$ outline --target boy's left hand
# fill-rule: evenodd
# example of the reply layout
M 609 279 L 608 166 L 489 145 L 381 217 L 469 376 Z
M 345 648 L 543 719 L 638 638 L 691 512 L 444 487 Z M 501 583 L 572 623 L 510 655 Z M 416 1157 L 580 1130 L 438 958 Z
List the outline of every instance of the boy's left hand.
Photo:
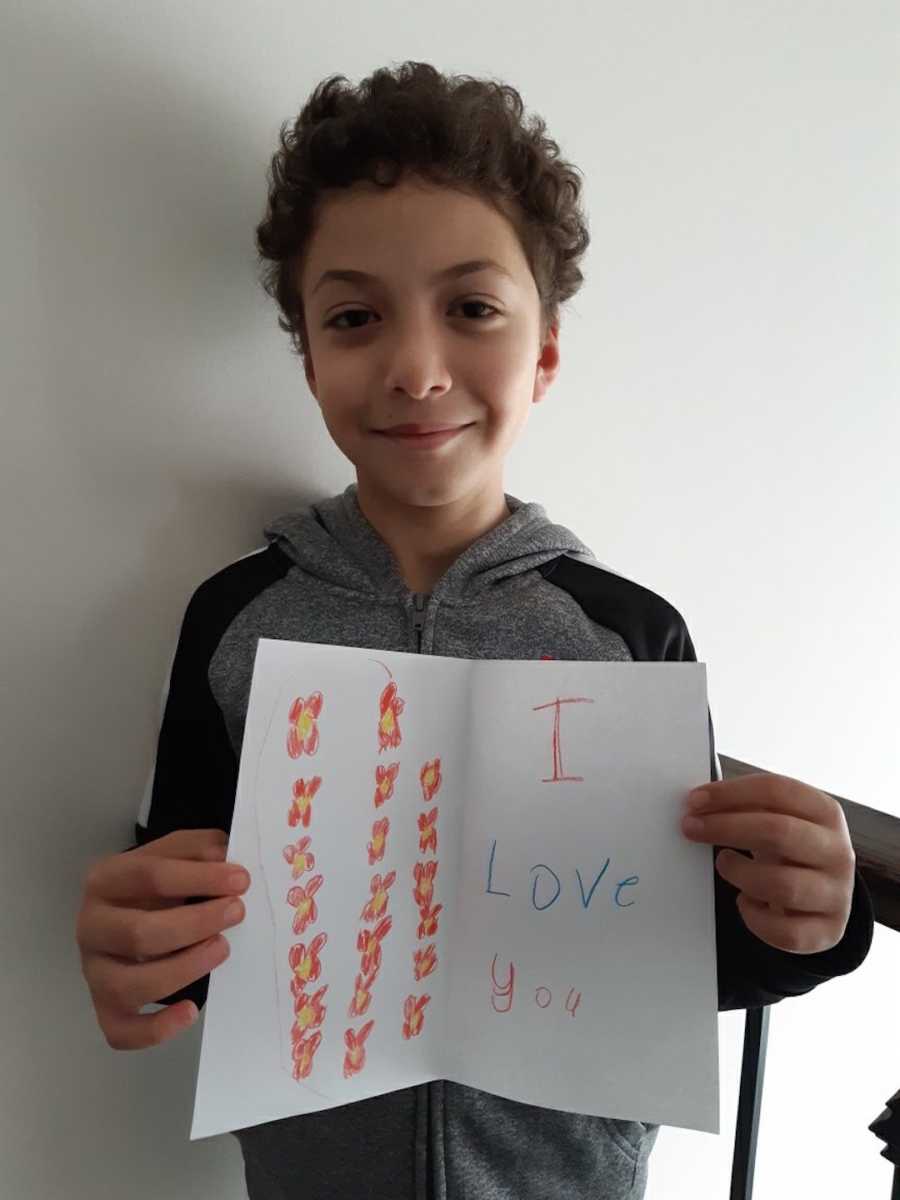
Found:
M 789 777 L 760 773 L 707 783 L 689 794 L 688 801 L 701 791 L 709 795 L 696 811 L 704 825 L 699 832 L 689 832 L 683 821 L 682 830 L 689 840 L 737 848 L 721 850 L 715 861 L 715 870 L 738 890 L 737 907 L 746 926 L 756 936 L 773 947 L 796 954 L 813 954 L 833 948 L 843 937 L 849 917 L 855 881 L 856 858 L 842 807 L 832 796 Z M 736 849 L 752 851 L 752 859 L 737 853 Z M 694 811 L 686 805 L 685 814 Z

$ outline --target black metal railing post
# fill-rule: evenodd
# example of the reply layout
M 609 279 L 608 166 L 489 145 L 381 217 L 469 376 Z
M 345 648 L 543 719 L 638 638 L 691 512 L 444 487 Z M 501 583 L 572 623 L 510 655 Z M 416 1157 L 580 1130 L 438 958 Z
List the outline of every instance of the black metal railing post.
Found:
M 769 1005 L 746 1009 L 742 1063 L 729 1200 L 751 1200 L 759 1125 L 769 1021 Z

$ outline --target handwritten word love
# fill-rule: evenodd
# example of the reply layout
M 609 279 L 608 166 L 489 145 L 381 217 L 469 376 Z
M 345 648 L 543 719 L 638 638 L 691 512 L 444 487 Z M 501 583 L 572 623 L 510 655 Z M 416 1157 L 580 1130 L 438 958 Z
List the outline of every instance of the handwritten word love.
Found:
M 557 902 L 562 890 L 562 883 L 558 874 L 548 864 L 538 863 L 529 868 L 535 874 L 532 884 L 531 904 L 536 910 L 541 911 L 550 907 Z M 586 895 L 580 870 L 576 867 L 575 872 L 580 890 L 582 906 L 587 910 L 597 886 L 608 868 L 610 861 L 608 857 Z M 497 842 L 494 838 L 491 848 L 488 868 L 486 894 L 509 897 L 512 893 L 492 888 L 494 864 Z M 639 876 L 632 875 L 614 884 L 614 902 L 617 907 L 629 907 L 634 905 L 634 900 L 623 903 L 619 901 L 619 895 L 622 889 L 634 886 L 639 880 Z M 539 884 L 541 888 L 542 902 L 538 903 L 538 894 Z M 553 894 L 546 898 L 549 891 Z

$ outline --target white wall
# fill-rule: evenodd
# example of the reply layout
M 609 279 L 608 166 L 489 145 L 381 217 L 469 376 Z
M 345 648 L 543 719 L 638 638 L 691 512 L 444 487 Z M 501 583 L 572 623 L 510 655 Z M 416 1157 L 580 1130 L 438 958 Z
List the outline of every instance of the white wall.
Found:
M 562 374 L 511 458 L 506 487 L 576 530 L 602 561 L 667 597 L 684 615 L 707 673 L 719 751 L 900 815 L 898 494 L 897 7 L 889 2 L 493 4 L 170 3 L 28 3 L 3 12 L 0 219 L 2 246 L 2 651 L 5 837 L 0 848 L 3 1042 L 0 1093 L 4 1195 L 44 1197 L 244 1197 L 240 1148 L 231 1136 L 187 1141 L 202 1026 L 157 1050 L 119 1054 L 106 1047 L 81 977 L 73 930 L 85 862 L 127 844 L 156 741 L 160 689 L 188 595 L 206 576 L 259 544 L 266 519 L 350 482 L 349 466 L 330 442 L 272 306 L 255 282 L 253 238 L 278 129 L 322 77 L 338 70 L 355 82 L 375 68 L 412 58 L 513 83 L 585 174 L 592 236 L 584 288 L 562 321 Z M 857 973 L 773 1008 L 755 1196 L 888 1196 L 891 1173 L 868 1126 L 900 1083 L 896 1033 L 899 934 L 878 927 L 870 957 Z M 726 1196 L 744 1014 L 721 1017 L 722 1135 L 663 1128 L 651 1162 L 650 1200 Z

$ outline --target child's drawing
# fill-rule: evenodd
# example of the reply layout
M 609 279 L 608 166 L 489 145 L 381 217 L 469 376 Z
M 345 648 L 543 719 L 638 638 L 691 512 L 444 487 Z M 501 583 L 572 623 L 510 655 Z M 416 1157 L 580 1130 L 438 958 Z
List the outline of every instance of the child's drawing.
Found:
M 357 936 L 357 948 L 361 954 L 360 969 L 356 976 L 353 994 L 348 1007 L 348 1017 L 361 1016 L 368 1011 L 372 998 L 372 989 L 381 964 L 381 943 L 391 928 L 393 918 L 385 915 L 389 899 L 388 892 L 396 878 L 396 870 L 384 874 L 376 873 L 370 881 L 371 897 L 364 906 L 359 919 L 368 922 L 379 922 L 374 931 L 360 930 Z M 398 719 L 405 702 L 397 695 L 397 686 L 385 664 L 379 663 L 391 680 L 380 693 L 377 737 L 379 754 L 385 749 L 398 747 L 402 739 Z M 359 1073 L 365 1065 L 365 1043 L 376 1023 L 371 1019 L 357 1031 L 348 1028 L 344 1033 L 347 1050 L 343 1068 L 345 1078 Z M 381 807 L 393 794 L 400 763 L 376 764 L 374 802 L 375 808 Z M 390 827 L 389 817 L 373 822 L 371 837 L 367 844 L 368 866 L 383 861 Z
M 292 878 L 297 880 L 303 873 L 315 869 L 315 855 L 308 849 L 312 839 L 308 836 L 304 836 L 298 842 L 284 847 L 283 856 L 292 869 Z
M 374 804 L 376 808 L 381 806 L 393 795 L 395 783 L 400 765 L 399 761 L 389 765 L 376 765 L 376 788 L 374 796 Z
M 304 828 L 309 828 L 312 812 L 311 803 L 321 784 L 321 777 L 315 776 L 308 782 L 301 778 L 296 780 L 293 785 L 293 800 L 288 813 L 288 824 L 292 827 L 296 827 L 301 822 Z
M 372 839 L 367 843 L 369 867 L 383 859 L 387 835 L 389 831 L 389 818 L 386 817 L 373 823 L 372 830 Z
M 392 681 L 382 691 L 380 699 L 380 717 L 378 731 L 379 753 L 387 748 L 395 748 L 401 744 L 401 734 L 398 722 L 399 715 L 404 707 L 404 701 L 397 696 L 397 685 Z
M 287 738 L 287 750 L 292 759 L 304 753 L 310 755 L 316 752 L 319 739 L 318 727 L 316 722 L 323 704 L 323 697 L 321 691 L 314 691 L 305 702 L 302 697 L 297 697 L 292 704 L 289 713 L 290 727 Z
M 290 947 L 288 959 L 292 971 L 291 990 L 295 996 L 307 983 L 316 981 L 320 977 L 321 965 L 319 953 L 327 941 L 327 933 L 323 931 L 315 936 L 310 943 L 307 949 L 303 942 L 294 944 Z
M 348 1017 L 363 1016 L 368 1010 L 371 999 L 371 990 L 378 972 L 374 971 L 366 976 L 361 972 L 356 975 L 353 997 L 348 1007 Z
M 314 896 L 324 882 L 322 874 L 318 874 L 310 879 L 306 885 L 296 885 L 287 892 L 287 903 L 294 907 L 295 913 L 292 922 L 292 929 L 295 934 L 303 933 L 310 924 L 318 919 L 318 910 Z
M 420 772 L 420 781 L 425 803 L 430 802 L 439 789 L 442 781 L 441 772 L 441 761 L 439 757 L 424 764 Z
M 321 1042 L 321 1031 L 306 1038 L 307 1031 L 321 1025 L 326 1009 L 321 1002 L 328 985 L 323 986 L 311 999 L 304 991 L 305 986 L 319 978 L 322 967 L 320 952 L 328 940 L 324 930 L 314 937 L 307 948 L 302 942 L 289 945 L 287 957 L 290 974 L 289 986 L 294 999 L 294 1021 L 291 1031 L 291 1074 L 295 1081 L 309 1076 L 315 1053 Z M 295 695 L 288 712 L 287 753 L 292 760 L 303 754 L 312 755 L 319 749 L 319 731 L 317 721 L 322 709 L 323 693 L 315 690 L 307 699 Z M 294 933 L 302 932 L 319 916 L 314 896 L 324 878 L 320 874 L 311 878 L 306 886 L 294 886 L 287 891 L 286 903 L 294 908 L 291 927 Z M 278 932 L 272 890 L 262 848 L 263 841 L 258 800 L 254 806 L 261 867 L 272 927 L 278 1027 L 284 1056 L 284 1033 L 281 1023 L 281 985 L 279 974 Z M 309 780 L 297 779 L 292 784 L 292 801 L 287 811 L 287 825 L 309 827 L 312 814 L 311 802 L 323 781 L 319 775 Z M 315 857 L 311 849 L 311 837 L 303 836 L 298 841 L 282 846 L 281 857 L 290 868 L 291 879 L 296 880 L 315 867 Z
M 413 869 L 415 884 L 413 891 L 413 898 L 419 908 L 428 908 L 432 903 L 434 887 L 434 878 L 439 864 L 437 860 L 430 860 L 426 862 L 415 862 Z
M 438 915 L 443 908 L 443 904 L 438 904 L 433 909 L 429 908 L 424 908 L 420 909 L 421 920 L 418 927 L 417 935 L 418 939 L 435 936 L 438 930 Z
M 296 1018 L 292 1034 L 298 1037 L 304 1036 L 309 1029 L 316 1028 L 321 1025 L 328 1009 L 322 1004 L 322 998 L 330 985 L 326 984 L 310 996 L 302 989 L 295 998 L 294 1013 Z
M 311 1071 L 313 1063 L 313 1057 L 321 1042 L 322 1036 L 320 1031 L 316 1031 L 308 1039 L 298 1038 L 292 1045 L 292 1057 L 294 1065 L 293 1072 L 293 1078 L 298 1081 L 307 1078 Z
M 414 949 L 414 976 L 417 981 L 432 973 L 437 966 L 436 949 L 434 943 L 430 943 L 423 949 Z
M 385 912 L 388 900 L 388 890 L 396 880 L 396 870 L 392 870 L 383 877 L 379 874 L 375 874 L 370 882 L 371 899 L 365 904 L 360 915 L 360 919 L 369 922 L 375 921 Z
M 435 936 L 438 928 L 437 918 L 444 905 L 433 906 L 434 881 L 439 864 L 437 858 L 424 862 L 416 862 L 413 866 L 414 885 L 412 894 L 419 911 L 420 920 L 417 930 L 417 940 Z M 424 1009 L 431 997 L 426 994 L 419 998 L 409 994 L 404 1003 L 403 1037 L 408 1040 L 421 1032 L 424 1022 Z M 442 780 L 440 756 L 424 763 L 418 775 L 424 802 L 429 803 L 441 787 Z M 438 805 L 428 812 L 417 815 L 420 852 L 437 852 L 437 833 L 436 824 Z M 425 948 L 413 950 L 413 974 L 417 982 L 437 969 L 436 946 L 432 943 Z
M 703 664 L 690 662 L 489 661 L 260 638 L 245 725 L 227 858 L 251 870 L 244 923 L 233 932 L 232 957 L 210 979 L 192 1138 L 363 1100 L 424 1080 L 449 1078 L 515 1101 L 583 1114 L 717 1131 L 716 910 L 710 847 L 690 843 L 680 829 L 680 799 L 709 778 L 711 746 Z M 584 787 L 547 793 L 547 783 L 584 783 Z
M 402 1030 L 402 1035 L 407 1041 L 421 1032 L 423 1025 L 423 1010 L 430 1000 L 430 995 L 426 993 L 419 997 L 409 994 L 404 1002 L 404 1020 Z
M 437 854 L 437 838 L 436 819 L 439 809 L 436 807 L 425 813 L 418 814 L 417 819 L 420 836 L 419 841 L 419 851 L 424 854 L 429 850 Z
M 362 954 L 360 969 L 362 973 L 367 974 L 378 971 L 382 962 L 381 943 L 391 928 L 393 919 L 391 915 L 387 915 L 373 930 L 363 928 L 359 931 L 357 941 L 357 948 Z
M 349 1078 L 360 1071 L 365 1064 L 365 1043 L 374 1025 L 374 1020 L 370 1020 L 356 1032 L 352 1029 L 345 1030 L 344 1036 L 347 1049 L 344 1060 L 343 1074 L 345 1078 Z

